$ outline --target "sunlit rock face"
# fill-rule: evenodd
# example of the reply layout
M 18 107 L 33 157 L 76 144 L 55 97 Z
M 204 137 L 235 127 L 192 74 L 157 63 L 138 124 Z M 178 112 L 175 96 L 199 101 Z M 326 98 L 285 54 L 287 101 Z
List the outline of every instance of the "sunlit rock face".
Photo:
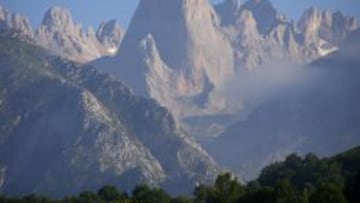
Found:
M 162 105 L 170 109 L 179 118 L 190 115 L 213 114 L 228 112 L 230 107 L 226 100 L 217 90 L 226 88 L 227 82 L 237 72 L 246 71 L 250 72 L 265 64 L 282 61 L 298 64 L 305 64 L 335 51 L 344 39 L 339 39 L 337 44 L 325 37 L 318 38 L 309 36 L 301 24 L 308 25 L 312 23 L 296 23 L 277 11 L 269 0 L 249 0 L 242 4 L 236 0 L 227 0 L 215 6 L 211 5 L 205 0 L 175 0 L 171 1 L 159 0 L 142 0 L 139 4 L 120 47 L 120 51 L 115 57 L 102 59 L 96 62 L 98 69 L 116 75 L 138 94 L 154 98 Z M 351 29 L 358 27 L 354 20 L 348 20 L 350 25 L 339 28 L 350 30 L 343 36 L 347 36 Z M 335 28 L 330 33 L 335 33 Z
M 278 13 L 269 0 L 250 0 L 246 2 L 241 6 L 241 10 L 247 10 L 251 11 L 257 23 L 257 27 L 260 33 L 262 34 L 266 34 L 279 22 Z
M 103 45 L 106 52 L 111 55 L 115 55 L 117 52 L 121 41 L 124 35 L 124 31 L 116 20 L 109 20 L 109 21 L 101 23 L 97 31 L 96 36 L 100 43 Z
M 118 47 L 123 35 L 123 32 L 120 26 L 113 20 L 101 24 L 96 34 L 91 26 L 86 32 L 80 24 L 75 23 L 72 18 L 70 11 L 68 9 L 60 7 L 53 7 L 47 11 L 40 26 L 35 35 L 35 39 L 38 44 L 54 53 L 63 57 L 74 61 L 83 63 L 88 62 L 106 55 L 114 55 L 117 51 Z
M 353 18 L 343 16 L 340 12 L 321 11 L 316 9 L 310 9 L 305 11 L 300 21 L 296 23 L 288 19 L 285 15 L 278 13 L 269 0 L 250 0 L 239 6 L 239 2 L 235 0 L 227 0 L 222 3 L 214 6 L 221 20 L 221 24 L 224 31 L 232 43 L 235 59 L 236 68 L 251 70 L 261 65 L 273 61 L 288 61 L 303 64 L 336 51 L 338 47 L 346 38 L 349 34 L 359 26 L 358 22 Z
M 85 31 L 80 24 L 74 22 L 70 12 L 68 9 L 61 7 L 52 7 L 45 13 L 40 27 L 33 32 L 30 24 L 28 18 L 19 14 L 10 12 L 0 6 L 0 30 L 2 35 L 13 35 L 19 36 L 24 40 L 40 46 L 46 49 L 52 53 L 73 61 L 81 63 L 85 63 L 108 55 L 115 55 L 118 51 L 119 46 L 123 36 L 124 32 L 118 23 L 114 20 L 103 22 L 99 27 L 96 33 L 91 26 Z
M 355 18 L 351 17 L 344 16 L 342 13 L 338 12 L 322 11 L 315 8 L 311 8 L 304 12 L 298 24 L 298 26 L 304 37 L 304 43 L 309 44 L 313 43 L 321 39 L 335 46 L 339 46 L 347 37 L 350 33 L 358 28 L 359 24 Z
M 20 14 L 16 13 L 12 13 L 0 5 L 0 32 L 2 33 L 6 33 L 11 32 L 11 34 L 14 34 L 19 35 L 23 38 L 28 40 L 33 38 L 33 32 L 29 22 L 28 18 Z
M 202 108 L 189 102 L 195 97 L 211 97 L 213 90 L 222 85 L 227 77 L 233 73 L 234 69 L 232 48 L 219 26 L 218 18 L 212 6 L 205 0 L 177 0 L 173 1 L 157 0 L 141 0 L 120 47 L 121 51 L 116 58 L 114 67 L 109 72 L 114 73 L 133 89 L 138 94 L 153 97 L 163 105 L 171 108 L 176 103 L 184 106 L 186 102 L 195 109 Z M 207 99 L 203 99 L 202 106 L 211 106 Z M 179 112 L 177 108 L 172 108 Z

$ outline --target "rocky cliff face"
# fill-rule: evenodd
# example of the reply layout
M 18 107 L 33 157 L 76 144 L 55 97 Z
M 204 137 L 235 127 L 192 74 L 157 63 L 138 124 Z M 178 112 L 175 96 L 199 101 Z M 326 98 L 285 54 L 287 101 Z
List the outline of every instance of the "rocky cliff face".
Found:
M 278 18 L 278 13 L 276 9 L 274 8 L 269 0 L 248 0 L 238 9 L 242 10 L 246 10 L 251 11 L 257 24 L 257 28 L 261 34 L 265 35 L 265 34 L 269 33 L 272 29 L 274 27 L 282 20 Z
M 284 15 L 278 13 L 269 0 L 250 0 L 239 6 L 238 1 L 231 0 L 227 0 L 222 3 L 214 7 L 221 19 L 223 29 L 232 43 L 235 55 L 236 67 L 240 68 L 251 69 L 258 67 L 259 65 L 268 63 L 272 61 L 288 61 L 303 64 L 335 51 L 340 44 L 345 40 L 347 36 L 359 26 L 357 21 L 353 18 L 343 16 L 340 12 L 321 11 L 314 9 L 310 9 L 304 13 L 300 21 L 296 24 Z
M 235 0 L 227 0 L 213 7 L 205 0 L 141 0 L 120 47 L 121 51 L 113 57 L 105 57 L 95 62 L 98 69 L 115 75 L 134 90 L 135 94 L 153 98 L 163 106 L 167 107 L 177 118 L 190 120 L 190 126 L 199 123 L 200 134 L 205 135 L 219 133 L 230 124 L 238 121 L 238 105 L 243 108 L 241 97 L 232 103 L 227 103 L 226 98 L 218 90 L 227 89 L 228 81 L 240 75 L 242 79 L 251 78 L 251 73 L 262 65 L 287 61 L 292 63 L 305 64 L 321 57 L 330 55 L 343 45 L 344 41 L 359 25 L 356 19 L 344 16 L 338 12 L 335 13 L 313 9 L 306 11 L 300 21 L 296 23 L 276 11 L 269 0 L 250 0 L 242 4 Z M 115 53 L 113 49 L 121 36 L 119 27 L 112 21 L 101 25 L 96 33 L 91 29 L 86 32 L 77 24 L 73 22 L 69 12 L 61 8 L 52 8 L 47 14 L 35 37 L 41 41 L 40 45 L 62 56 L 82 63 L 103 55 Z M 295 106 L 289 106 L 279 120 L 273 119 L 273 114 L 284 108 L 280 104 L 272 103 L 255 112 L 253 117 L 245 124 L 233 128 L 249 135 L 255 134 L 254 139 L 246 137 L 233 145 L 244 142 L 249 153 L 254 149 L 252 143 L 261 148 L 266 147 L 270 141 L 280 141 L 278 147 L 287 146 L 280 152 L 268 147 L 259 156 L 259 160 L 252 166 L 251 171 L 265 161 L 297 149 L 299 143 L 304 141 L 280 134 L 291 133 L 291 129 L 284 129 L 279 123 L 286 122 L 295 128 L 299 127 L 293 119 L 300 114 L 302 127 L 317 130 L 315 126 L 307 126 L 306 120 L 311 120 L 308 114 L 304 115 L 300 112 L 310 113 L 318 108 L 317 104 L 310 103 L 313 109 L 309 111 L 303 106 L 295 113 L 298 96 L 290 99 L 286 98 L 281 103 L 295 102 Z M 145 151 L 140 153 L 148 160 L 156 159 L 161 166 L 161 170 L 155 164 L 149 169 L 139 167 L 154 182 L 168 176 L 162 160 L 153 154 L 185 154 L 189 152 L 178 152 L 158 151 L 160 145 L 150 146 L 152 158 Z M 129 104 L 123 105 L 138 112 L 136 118 L 147 117 L 144 108 L 140 108 L 137 104 L 138 111 Z M 94 92 L 90 91 L 101 104 L 119 105 L 110 101 L 103 97 L 99 98 Z M 94 98 L 85 93 L 80 95 L 88 95 L 84 100 L 94 104 Z M 335 101 L 336 95 L 323 98 L 321 104 L 326 103 L 327 99 Z M 183 163 L 196 163 L 196 159 L 181 159 Z M 151 136 L 139 136 L 145 142 L 151 142 Z M 108 109 L 111 114 L 115 110 L 106 105 L 101 109 Z M 241 91 L 243 87 L 239 85 L 230 88 Z M 346 55 L 354 55 L 357 51 L 349 50 Z M 271 131 L 275 132 L 273 137 L 265 137 Z M 181 170 L 170 168 L 174 175 Z M 145 135 L 149 129 L 135 133 Z M 260 124 L 266 126 L 258 132 L 257 129 Z M 274 121 L 274 126 L 267 126 L 268 121 Z M 186 166 L 175 162 L 168 165 L 182 166 Z M 109 87 L 108 97 L 114 99 Z M 249 156 L 243 159 L 252 161 L 254 157 Z M 317 133 L 324 134 L 330 131 L 324 130 Z M 317 116 L 320 121 L 327 116 Z M 224 135 L 232 134 L 230 128 Z M 333 102 L 331 107 L 340 109 Z M 219 141 L 222 148 L 225 142 Z M 343 87 L 338 87 L 344 91 L 348 91 Z M 171 156 L 171 160 L 181 160 L 175 158 Z M 303 96 L 307 101 L 310 96 Z M 326 125 L 333 125 L 330 120 Z M 323 112 L 331 111 L 322 108 Z M 194 174 L 190 171 L 185 174 Z M 336 112 L 329 116 L 335 116 Z M 78 95 L 79 100 L 83 97 Z
M 336 50 L 350 32 L 354 30 L 358 25 L 355 19 L 342 16 L 338 13 L 328 14 L 327 20 L 319 20 L 325 22 L 313 29 L 308 29 L 314 25 L 311 12 L 305 12 L 304 16 L 300 22 L 296 24 L 284 15 L 278 13 L 269 0 L 249 0 L 242 4 L 235 0 L 227 0 L 213 7 L 205 0 L 178 0 L 172 1 L 150 0 L 140 2 L 121 45 L 122 52 L 113 58 L 101 60 L 96 63 L 99 69 L 116 75 L 134 90 L 136 94 L 148 96 L 157 100 L 160 104 L 169 108 L 179 118 L 186 116 L 225 113 L 232 108 L 217 90 L 223 89 L 229 79 L 238 71 L 251 70 L 268 63 L 282 61 L 299 64 L 304 64 Z
M 23 38 L 27 40 L 31 39 L 34 37 L 32 29 L 28 20 L 26 17 L 21 15 L 17 13 L 11 13 L 3 7 L 0 4 L 0 31 L 1 33 L 8 32 L 12 32 L 12 34 L 20 35 Z
M 318 41 L 323 41 L 333 46 L 340 46 L 342 42 L 346 39 L 348 35 L 359 27 L 359 22 L 355 18 L 351 17 L 344 16 L 342 13 L 338 12 L 322 11 L 315 8 L 311 8 L 305 11 L 298 24 L 298 26 L 303 35 L 305 45 L 310 45 Z
M 211 180 L 217 172 L 216 164 L 175 122 L 170 113 L 152 100 L 134 96 L 129 89 L 120 82 L 108 76 L 97 73 L 90 67 L 79 67 L 73 63 L 47 54 L 42 49 L 8 38 L 1 38 L 0 49 L 0 118 L 0 188 L 2 193 L 20 195 L 34 192 L 62 196 L 88 189 L 96 189 L 105 184 L 112 184 L 124 189 L 131 189 L 135 184 L 144 183 L 161 186 L 173 192 L 185 192 L 196 183 Z
M 96 32 L 91 28 L 85 31 L 81 26 L 73 21 L 70 12 L 66 9 L 59 7 L 54 7 L 47 12 L 39 29 L 33 34 L 25 18 L 17 17 L 14 24 L 10 22 L 11 17 L 7 17 L 2 23 L 4 28 L 8 29 L 14 27 L 34 39 L 37 44 L 49 50 L 53 53 L 74 61 L 85 63 L 108 55 L 117 55 L 113 58 L 106 57 L 94 63 L 103 71 L 116 75 L 134 90 L 136 94 L 148 96 L 157 100 L 160 104 L 169 108 L 179 119 L 185 116 L 222 113 L 227 112 L 231 108 L 217 90 L 223 89 L 227 82 L 237 71 L 252 70 L 267 63 L 281 61 L 288 61 L 292 63 L 303 64 L 335 51 L 352 31 L 359 26 L 357 19 L 346 17 L 338 12 L 319 11 L 315 9 L 310 9 L 306 11 L 300 21 L 296 23 L 290 20 L 284 15 L 278 13 L 269 0 L 249 0 L 242 4 L 237 0 L 227 0 L 213 7 L 205 0 L 182 0 L 170 1 L 150 0 L 140 2 L 132 20 L 127 33 L 121 45 L 122 52 L 116 54 L 123 35 L 121 28 L 114 20 L 101 24 Z M 2 19 L 10 15 L 2 14 Z
M 328 156 L 349 148 L 359 145 L 360 141 L 359 131 L 360 111 L 357 105 L 360 101 L 360 95 L 358 89 L 360 87 L 359 76 L 360 59 L 356 55 L 360 50 L 360 30 L 356 30 L 351 34 L 338 51 L 324 58 L 315 61 L 308 68 L 308 74 L 316 75 L 313 79 L 304 81 L 301 86 L 291 87 L 280 95 L 274 97 L 257 108 L 250 115 L 247 120 L 232 125 L 220 136 L 205 147 L 216 159 L 219 163 L 231 168 L 245 178 L 251 179 L 257 175 L 263 166 L 280 159 L 293 152 L 304 154 L 310 152 L 323 156 Z M 227 146 L 225 150 L 223 146 Z
M 85 31 L 80 24 L 74 22 L 70 12 L 68 9 L 60 7 L 54 7 L 49 9 L 44 16 L 40 27 L 33 32 L 28 19 L 20 14 L 12 13 L 1 7 L 0 10 L 0 28 L 2 33 L 10 32 L 21 36 L 28 41 L 32 41 L 32 43 L 40 46 L 59 56 L 76 62 L 85 63 L 104 56 L 116 54 L 124 33 L 119 24 L 114 20 L 102 23 L 99 27 L 96 33 L 91 26 Z
M 191 98 L 205 93 L 208 97 L 208 90 L 222 85 L 225 78 L 233 73 L 233 56 L 230 44 L 222 33 L 219 24 L 218 19 L 211 5 L 205 0 L 177 0 L 173 1 L 157 0 L 141 0 L 122 43 L 120 49 L 123 50 L 117 57 L 118 63 L 124 68 L 121 70 L 115 65 L 113 70 L 109 71 L 118 75 L 123 81 L 134 89 L 136 93 L 156 98 L 162 104 L 166 106 L 172 106 L 171 102 L 176 99 L 183 98 Z M 208 105 L 206 102 L 202 105 Z
M 116 53 L 123 34 L 121 27 L 114 20 L 101 24 L 97 33 L 95 34 L 94 30 L 90 27 L 87 31 L 83 30 L 82 26 L 73 22 L 70 11 L 64 8 L 58 7 L 53 7 L 47 11 L 39 28 L 36 32 L 35 37 L 36 42 L 41 46 L 49 50 L 58 55 L 71 60 L 84 63 L 101 57 L 107 55 L 112 55 Z
M 97 31 L 96 36 L 99 41 L 104 47 L 106 51 L 109 54 L 116 54 L 120 45 L 120 43 L 124 34 L 124 32 L 116 20 L 110 20 L 110 21 L 102 23 L 99 27 Z

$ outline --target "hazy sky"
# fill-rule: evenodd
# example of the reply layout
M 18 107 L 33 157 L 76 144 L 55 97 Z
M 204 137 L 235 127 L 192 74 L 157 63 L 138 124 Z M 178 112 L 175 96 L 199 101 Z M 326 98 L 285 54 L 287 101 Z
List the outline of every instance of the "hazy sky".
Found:
M 130 20 L 138 3 L 138 0 L 0 0 L 0 5 L 4 6 L 10 10 L 24 14 L 30 17 L 30 20 L 33 26 L 38 26 L 40 23 L 44 13 L 49 7 L 57 5 L 63 6 L 68 8 L 71 10 L 74 20 L 86 26 L 90 25 L 97 27 L 102 21 L 114 18 L 118 19 L 122 26 L 126 27 Z M 324 9 L 337 10 L 341 10 L 344 14 L 355 16 L 360 20 L 360 0 L 272 0 L 273 4 L 280 12 L 285 13 L 291 18 L 297 20 L 304 10 L 312 6 Z M 223 0 L 209 0 L 213 2 L 220 2 Z

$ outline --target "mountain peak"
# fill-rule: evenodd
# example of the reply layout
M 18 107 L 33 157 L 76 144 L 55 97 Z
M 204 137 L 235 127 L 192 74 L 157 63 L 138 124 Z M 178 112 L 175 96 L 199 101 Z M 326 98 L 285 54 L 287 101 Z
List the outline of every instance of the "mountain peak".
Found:
M 251 11 L 256 20 L 258 24 L 258 30 L 263 34 L 269 33 L 268 32 L 276 25 L 277 21 L 277 12 L 270 1 L 268 0 L 249 0 L 241 6 L 241 10 L 245 9 Z
M 7 12 L 6 8 L 4 8 L 4 7 L 0 5 L 0 20 L 1 20 L 5 19 L 8 14 L 8 10 Z
M 0 31 L 5 33 L 0 33 L 2 34 L 10 32 L 11 33 L 17 33 L 15 34 L 22 36 L 20 37 L 27 40 L 31 40 L 33 37 L 33 32 L 29 22 L 28 18 L 22 15 L 17 13 L 13 13 L 9 12 L 5 7 L 0 6 Z
M 304 33 L 304 37 L 305 43 L 309 44 L 320 39 L 324 40 L 330 43 L 335 46 L 341 45 L 339 44 L 346 39 L 346 36 L 359 27 L 359 25 L 355 18 L 345 16 L 340 12 L 323 11 L 315 8 L 308 8 L 303 14 L 298 24 L 299 29 Z
M 123 30 L 118 22 L 114 19 L 101 23 L 97 31 L 96 35 L 100 42 L 105 43 L 115 43 L 118 45 L 123 35 Z
M 123 37 L 124 33 L 123 29 L 120 25 L 116 20 L 113 19 L 106 22 L 101 23 L 96 33 L 96 37 L 99 42 L 105 47 L 107 54 L 113 55 L 117 53 L 119 45 Z
M 217 5 L 215 5 L 215 9 L 218 14 L 220 15 L 221 19 L 221 23 L 224 27 L 225 26 L 235 23 L 239 13 L 240 4 L 239 0 L 225 0 L 225 1 Z
M 37 42 L 41 46 L 52 51 L 54 53 L 68 59 L 82 63 L 88 62 L 106 55 L 114 55 L 117 51 L 123 33 L 120 26 L 114 21 L 112 21 L 101 24 L 99 29 L 96 34 L 92 27 L 85 29 L 83 29 L 82 25 L 73 21 L 70 10 L 66 8 L 57 6 L 49 9 L 44 16 L 42 23 L 36 33 Z
M 154 98 L 160 103 L 165 106 L 186 104 L 182 98 L 191 98 L 201 94 L 205 91 L 207 86 L 206 82 L 207 78 L 214 86 L 219 87 L 225 82 L 224 78 L 233 73 L 233 54 L 230 43 L 223 34 L 219 24 L 219 19 L 215 12 L 213 7 L 208 0 L 141 0 L 136 10 L 120 47 L 120 51 L 117 57 L 120 65 L 115 65 L 108 71 L 115 74 L 127 84 L 132 87 L 135 93 Z M 155 84 L 159 84 L 160 79 L 165 82 L 166 90 L 162 91 L 157 88 L 153 88 Z M 156 56 L 156 63 L 149 63 L 144 59 L 144 55 L 151 60 L 151 56 Z M 142 49 L 144 44 L 154 46 L 144 48 L 154 48 L 155 49 Z M 143 81 L 142 85 L 136 84 L 132 81 Z M 144 53 L 144 51 L 151 51 L 156 49 L 157 52 Z M 121 71 L 119 67 L 124 67 Z M 161 94 L 161 98 L 156 96 Z
M 261 4 L 266 3 L 267 4 L 271 4 L 269 0 L 249 0 L 256 4 Z
M 273 10 L 275 10 L 272 4 L 269 0 L 249 0 L 247 1 L 242 5 L 248 8 L 260 8 L 258 7 L 262 8 L 265 8 Z
M 73 21 L 72 18 L 71 13 L 69 9 L 62 7 L 56 6 L 51 8 L 46 12 L 42 21 L 42 25 L 48 28 L 48 29 L 52 29 L 65 31 L 75 26 Z
M 235 9 L 233 10 L 238 10 L 240 8 L 240 4 L 239 0 L 225 0 L 224 4 L 225 2 L 225 6 L 226 5 L 230 8 Z

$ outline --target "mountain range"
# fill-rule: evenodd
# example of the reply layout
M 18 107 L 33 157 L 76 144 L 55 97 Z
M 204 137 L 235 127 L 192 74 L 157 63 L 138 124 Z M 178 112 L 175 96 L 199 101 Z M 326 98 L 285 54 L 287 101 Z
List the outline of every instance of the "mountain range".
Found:
M 138 94 L 153 98 L 172 112 L 175 117 L 222 165 L 230 168 L 245 178 L 253 178 L 262 167 L 271 162 L 280 159 L 293 151 L 306 152 L 315 151 L 323 155 L 328 155 L 360 142 L 356 139 L 358 130 L 354 127 L 349 139 L 341 140 L 342 133 L 329 133 L 329 143 L 318 147 L 302 143 L 302 139 L 308 139 L 306 143 L 316 143 L 325 138 L 322 131 L 307 133 L 316 127 L 305 121 L 313 119 L 303 116 L 298 122 L 306 135 L 290 137 L 296 130 L 291 127 L 297 123 L 284 127 L 288 121 L 287 113 L 295 111 L 293 104 L 312 97 L 316 100 L 326 102 L 325 97 L 320 97 L 314 93 L 307 94 L 308 89 L 302 91 L 295 91 L 303 96 L 283 96 L 285 103 L 289 103 L 288 110 L 283 110 L 283 106 L 276 107 L 266 101 L 249 101 L 249 96 L 264 98 L 271 94 L 272 88 L 280 88 L 290 89 L 294 80 L 301 80 L 302 75 L 317 75 L 316 71 L 308 71 L 302 66 L 337 52 L 349 36 L 359 28 L 359 23 L 356 18 L 346 16 L 339 12 L 322 11 L 312 7 L 304 12 L 299 21 L 295 22 L 277 11 L 269 0 L 249 0 L 241 4 L 235 0 L 227 0 L 214 6 L 205 0 L 196 1 L 186 0 L 171 1 L 151 0 L 141 0 L 120 46 L 121 51 L 114 57 L 100 59 L 94 63 L 98 70 L 115 75 Z M 267 132 L 266 123 L 262 123 L 257 119 L 252 123 L 249 131 L 243 131 L 233 127 L 254 116 L 259 112 L 258 105 L 269 105 L 269 119 L 275 116 L 284 121 L 273 125 L 285 130 L 280 132 L 270 128 L 268 137 L 257 137 L 257 130 Z M 314 115 L 326 120 L 325 125 L 332 126 L 340 131 L 344 128 L 339 117 L 332 120 L 328 117 L 320 117 L 326 109 L 305 102 L 300 112 L 308 112 L 312 110 Z M 357 117 L 358 112 L 353 111 L 354 116 L 341 118 L 347 122 Z M 334 100 L 333 106 L 339 109 L 342 101 Z M 279 141 L 272 147 L 265 140 Z M 263 147 L 262 152 L 256 153 L 256 149 L 250 146 Z M 347 109 L 343 109 L 346 113 L 351 112 L 355 102 Z M 236 138 L 240 134 L 247 134 L 241 139 Z M 332 92 L 331 97 L 337 97 L 337 92 Z M 308 83 L 307 78 L 303 79 L 302 83 Z M 341 86 L 344 92 L 348 86 Z M 286 112 L 283 116 L 277 111 Z M 320 89 L 324 88 L 322 84 L 318 84 Z M 336 148 L 331 144 L 339 144 Z M 271 87 L 257 87 L 262 85 Z M 213 141 L 213 137 L 220 137 Z M 289 66 L 284 69 L 280 66 Z M 248 90 L 247 94 L 241 93 Z
M 252 178 L 256 176 L 261 167 L 290 153 L 295 152 L 304 154 L 310 151 L 322 156 L 329 156 L 360 144 L 359 132 L 360 112 L 356 105 L 360 102 L 359 86 L 360 68 L 360 60 L 356 55 L 360 50 L 360 28 L 350 35 L 337 52 L 312 62 L 307 68 L 308 72 L 316 76 L 308 79 L 297 85 L 290 86 L 255 109 L 245 121 L 237 122 L 232 125 L 221 135 L 208 143 L 205 147 L 220 165 L 229 167 L 243 177 Z
M 84 189 L 96 189 L 105 184 L 112 184 L 124 189 L 129 189 L 140 183 L 146 183 L 155 186 L 162 186 L 173 192 L 189 192 L 195 183 L 211 181 L 219 168 L 213 160 L 190 136 L 177 125 L 169 112 L 152 100 L 136 96 L 120 82 L 106 75 L 97 73 L 92 67 L 80 67 L 76 63 L 48 54 L 45 50 L 9 37 L 1 37 L 0 60 L 1 64 L 0 75 L 0 188 L 4 194 L 21 195 L 35 192 L 55 196 L 61 196 L 78 192 Z
M 153 98 L 166 107 L 180 120 L 192 116 L 222 114 L 239 110 L 233 106 L 221 95 L 221 91 L 227 88 L 228 79 L 239 73 L 248 74 L 258 67 L 277 61 L 285 61 L 302 65 L 335 51 L 352 31 L 360 26 L 355 18 L 347 17 L 339 12 L 321 11 L 313 8 L 305 11 L 299 22 L 295 23 L 284 15 L 277 12 L 269 0 L 250 0 L 241 5 L 237 0 L 227 0 L 215 6 L 211 5 L 207 0 L 193 1 L 179 0 L 179 1 L 141 0 L 120 46 L 121 51 L 116 56 L 109 58 L 101 58 L 94 63 L 98 70 L 115 75 L 133 89 L 134 93 Z
M 284 61 L 302 65 L 336 51 L 349 34 L 360 26 L 357 19 L 345 16 L 339 12 L 323 11 L 313 8 L 306 10 L 298 22 L 294 22 L 285 15 L 277 12 L 269 0 L 249 0 L 242 4 L 237 0 L 228 0 L 213 6 L 207 0 L 193 1 L 178 0 L 174 2 L 163 2 L 159 0 L 145 1 L 141 0 L 126 32 L 120 26 L 115 20 L 102 23 L 96 33 L 91 27 L 85 31 L 80 24 L 73 21 L 69 10 L 61 7 L 53 7 L 46 12 L 39 28 L 33 31 L 26 17 L 15 13 L 11 14 L 6 9 L 0 8 L 0 30 L 15 30 L 25 36 L 34 43 L 66 59 L 82 63 L 92 62 L 100 71 L 115 75 L 139 95 L 146 96 L 154 99 L 170 110 L 178 120 L 193 116 L 211 115 L 238 111 L 240 107 L 234 107 L 222 94 L 223 89 L 227 89 L 227 80 L 238 73 L 246 74 L 259 67 L 273 62 Z M 118 49 L 124 50 L 118 53 Z
M 227 0 L 215 7 L 221 19 L 221 24 L 226 34 L 232 43 L 235 53 L 235 58 L 237 67 L 251 69 L 259 66 L 259 64 L 270 62 L 276 60 L 285 60 L 302 64 L 306 63 L 335 51 L 338 47 L 352 31 L 359 27 L 359 23 L 355 18 L 347 17 L 340 12 L 322 11 L 315 8 L 311 8 L 305 11 L 298 22 L 289 19 L 286 15 L 278 13 L 269 0 L 250 0 L 241 5 L 235 0 Z
M 323 11 L 313 8 L 306 10 L 299 21 L 295 22 L 277 11 L 269 0 L 249 0 L 241 4 L 236 0 L 228 0 L 213 6 L 206 0 L 140 0 L 126 33 L 114 19 L 101 24 L 96 32 L 91 28 L 84 30 L 80 24 L 73 21 L 68 9 L 60 7 L 50 8 L 45 14 L 40 26 L 33 31 L 27 18 L 0 8 L 0 191 L 9 194 L 41 193 L 59 196 L 78 192 L 85 189 L 95 189 L 104 184 L 113 184 L 126 190 L 139 183 L 161 186 L 174 193 L 190 191 L 198 183 L 212 181 L 218 172 L 224 167 L 247 179 L 255 177 L 261 168 L 271 162 L 282 159 L 291 152 L 305 153 L 312 151 L 322 155 L 329 155 L 359 144 L 359 130 L 360 113 L 357 109 L 359 84 L 358 79 L 359 23 L 355 18 L 345 16 L 339 12 Z
M 106 55 L 114 55 L 118 50 L 119 45 L 124 34 L 124 32 L 120 25 L 115 20 L 111 20 L 101 23 L 96 33 L 91 26 L 87 30 L 83 29 L 81 25 L 73 21 L 70 11 L 68 9 L 61 7 L 52 7 L 46 12 L 40 25 L 34 32 L 31 27 L 28 18 L 17 13 L 12 13 L 0 6 L 0 29 L 2 32 L 7 31 L 12 31 L 21 36 L 27 40 L 52 52 L 53 54 L 58 55 L 66 59 L 81 63 L 86 63 Z

